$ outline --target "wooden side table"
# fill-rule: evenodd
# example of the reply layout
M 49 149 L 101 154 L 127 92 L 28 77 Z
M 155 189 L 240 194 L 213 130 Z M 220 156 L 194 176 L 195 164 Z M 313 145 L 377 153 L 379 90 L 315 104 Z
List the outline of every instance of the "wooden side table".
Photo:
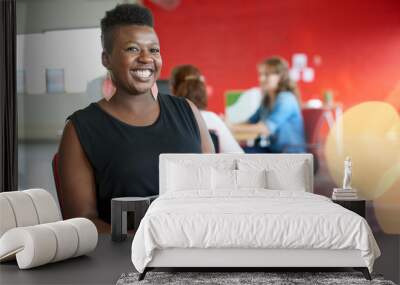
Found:
M 362 217 L 365 218 L 366 216 L 366 200 L 359 199 L 357 200 L 342 200 L 332 199 L 333 202 L 338 204 L 347 209 L 356 213 Z
M 129 197 L 113 198 L 111 201 L 111 233 L 112 241 L 118 241 L 116 242 L 124 241 L 127 237 L 127 212 L 134 212 L 134 230 L 137 230 L 141 220 L 144 216 L 150 204 L 157 196 L 151 196 L 149 197 Z

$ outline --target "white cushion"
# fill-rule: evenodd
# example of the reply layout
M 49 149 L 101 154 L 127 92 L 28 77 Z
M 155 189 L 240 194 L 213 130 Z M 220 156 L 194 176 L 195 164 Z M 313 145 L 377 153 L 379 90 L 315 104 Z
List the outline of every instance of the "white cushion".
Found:
M 211 168 L 206 166 L 200 166 L 187 164 L 169 163 L 168 168 L 168 176 L 167 185 L 168 191 L 184 191 L 196 189 L 196 190 L 207 189 L 211 189 Z
M 16 257 L 18 265 L 20 269 L 26 269 L 36 267 L 47 263 L 54 262 L 88 253 L 96 247 L 98 239 L 97 230 L 95 226 L 90 220 L 83 218 L 75 218 L 70 220 L 60 221 L 54 223 L 23 227 L 19 227 L 8 230 L 0 239 L 0 261 L 8 260 Z
M 167 192 L 174 191 L 195 190 L 204 193 L 208 191 L 212 191 L 211 178 L 211 168 L 222 169 L 235 169 L 236 167 L 235 160 L 218 155 L 219 156 L 213 156 L 211 160 L 208 155 L 198 154 L 160 154 L 159 167 L 159 191 L 161 195 Z M 190 169 L 199 169 L 198 168 L 206 170 L 200 176 L 204 176 L 200 182 L 198 179 L 191 180 L 183 178 L 182 173 L 188 174 L 188 177 L 195 177 L 199 174 L 191 172 Z M 177 167 L 173 166 L 180 165 Z
M 61 214 L 56 202 L 52 196 L 49 192 L 43 189 L 29 189 L 21 192 L 29 195 L 32 200 L 35 207 L 36 213 L 38 214 L 39 224 L 48 223 L 54 222 L 62 220 Z
M 268 187 L 267 180 L 267 171 L 264 169 L 260 170 L 238 170 L 236 171 L 237 177 L 237 187 L 238 189 L 245 188 L 266 188 Z
M 63 220 L 62 218 L 57 204 L 50 193 L 43 189 L 30 189 L 23 191 L 18 191 L 4 192 L 0 193 L 0 211 L 1 215 L 0 228 L 0 237 L 8 230 L 15 227 L 31 226 L 33 225 Z
M 74 256 L 77 251 L 78 247 L 79 240 L 78 233 L 75 229 L 71 228 L 71 224 L 64 222 L 57 222 L 53 223 L 44 224 L 43 226 L 49 228 L 56 238 L 57 244 L 61 244 L 56 248 L 56 253 L 51 262 L 54 262 L 66 259 Z
M 220 169 L 212 168 L 212 189 L 216 191 L 220 190 L 224 190 L 231 191 L 236 190 L 237 186 L 236 177 L 236 170 L 226 169 Z
M 98 234 L 96 226 L 90 220 L 83 218 L 72 218 L 74 219 L 65 220 L 65 222 L 70 224 L 76 229 L 79 238 L 78 247 L 74 255 L 74 257 L 82 255 L 95 249 L 98 239 Z
M 0 193 L 0 262 L 8 260 L 17 259 L 18 266 L 22 269 L 30 268 L 57 261 L 81 255 L 91 251 L 96 247 L 98 236 L 97 230 L 95 226 L 90 220 L 83 218 L 77 218 L 64 221 L 61 221 L 61 215 L 58 206 L 50 193 L 42 189 L 29 189 L 31 190 L 6 192 Z
M 7 231 L 17 226 L 13 210 L 9 201 L 4 197 L 6 196 L 1 195 L 3 193 L 0 193 L 0 233 L 0 237 Z
M 266 169 L 267 173 L 267 188 L 273 190 L 303 191 L 306 191 L 307 187 L 312 183 L 308 181 L 309 170 L 307 161 L 301 160 L 293 160 L 289 159 L 283 160 L 269 161 L 261 159 L 238 159 L 238 166 L 239 170 L 260 170 Z
M 22 191 L 15 191 L 11 192 L 6 192 L 0 193 L 3 197 L 7 199 L 11 206 L 15 219 L 17 227 L 29 226 L 39 224 L 38 216 L 33 202 L 30 196 Z
M 295 179 L 291 181 L 290 185 L 286 185 L 285 180 L 281 183 L 274 183 L 273 178 L 270 186 L 278 185 L 277 187 L 289 188 L 313 193 L 313 172 L 312 170 L 313 162 L 311 154 L 184 154 L 161 154 L 159 162 L 159 191 L 161 196 L 169 191 L 169 186 L 174 183 L 169 182 L 177 177 L 170 177 L 170 169 L 169 165 L 172 163 L 183 165 L 186 167 L 209 167 L 218 169 L 261 170 L 266 169 L 267 171 L 274 170 L 285 172 L 292 167 L 301 164 L 305 166 L 304 171 L 305 179 L 296 179 L 296 175 L 294 175 Z M 190 187 L 198 192 L 206 193 L 207 191 L 212 193 L 216 191 L 210 189 L 199 191 Z M 286 177 L 283 179 L 291 179 L 294 177 Z
M 34 225 L 36 226 L 20 227 L 14 228 L 6 232 L 0 239 L 0 261 L 14 259 L 16 258 L 18 265 L 20 269 L 26 269 L 42 265 L 51 262 L 57 250 L 57 241 L 52 230 L 42 225 Z
M 307 185 L 306 180 L 305 166 L 302 162 L 301 164 L 294 165 L 294 166 L 283 171 L 275 169 L 267 171 L 267 175 L 268 187 L 269 189 L 278 190 L 301 191 L 305 191 L 305 185 Z

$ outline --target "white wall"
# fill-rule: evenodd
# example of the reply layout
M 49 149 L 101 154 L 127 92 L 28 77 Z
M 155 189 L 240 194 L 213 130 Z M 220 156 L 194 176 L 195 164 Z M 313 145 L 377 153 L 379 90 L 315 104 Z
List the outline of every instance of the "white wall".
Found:
M 101 18 L 104 17 L 105 11 L 112 9 L 117 3 L 124 2 L 119 0 L 17 0 L 17 34 L 41 33 L 45 31 L 70 29 L 99 27 Z
M 45 74 L 46 68 L 59 68 L 64 69 L 65 83 L 65 89 L 66 93 L 78 93 L 85 92 L 88 82 L 107 73 L 101 62 L 101 54 L 102 50 L 100 37 L 101 33 L 99 28 L 93 28 L 89 29 L 84 29 L 64 30 L 33 34 L 22 34 L 17 36 L 17 70 L 25 70 L 25 93 L 30 94 L 42 94 L 46 93 L 46 78 Z
M 95 88 L 96 94 L 87 95 L 87 88 L 94 85 L 95 79 L 105 74 L 105 69 L 101 64 L 100 20 L 104 17 L 106 11 L 112 9 L 121 0 L 17 0 L 17 69 L 25 71 L 25 92 L 18 94 L 18 138 L 25 140 L 58 140 L 66 118 L 75 111 L 86 106 L 91 102 L 96 101 L 100 98 L 101 94 L 97 94 L 99 88 Z M 58 94 L 46 94 L 45 68 L 64 68 L 65 81 L 65 92 Z

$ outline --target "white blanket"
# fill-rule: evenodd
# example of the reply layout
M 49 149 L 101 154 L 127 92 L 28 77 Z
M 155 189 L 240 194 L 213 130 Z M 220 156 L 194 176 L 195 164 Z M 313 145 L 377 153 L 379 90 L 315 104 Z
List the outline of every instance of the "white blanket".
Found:
M 380 252 L 369 226 L 364 218 L 334 203 L 325 197 L 307 192 L 248 189 L 247 191 L 240 191 L 221 193 L 219 197 L 203 195 L 199 196 L 196 191 L 185 191 L 184 195 L 171 193 L 164 194 L 153 202 L 145 216 L 141 222 L 132 244 L 132 261 L 136 269 L 141 273 L 152 258 L 155 249 L 176 248 L 226 248 L 323 249 L 359 249 L 367 267 L 372 272 L 374 260 L 380 256 Z

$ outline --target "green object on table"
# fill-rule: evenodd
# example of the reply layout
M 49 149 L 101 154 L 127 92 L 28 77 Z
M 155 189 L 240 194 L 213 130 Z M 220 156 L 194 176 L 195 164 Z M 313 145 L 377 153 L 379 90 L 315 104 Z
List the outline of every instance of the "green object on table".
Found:
M 329 106 L 330 104 L 331 106 L 334 100 L 334 94 L 332 90 L 326 90 L 323 94 L 324 103 Z
M 227 91 L 225 94 L 226 103 L 226 107 L 228 107 L 234 105 L 240 97 L 243 92 L 242 91 L 232 90 L 231 91 Z

